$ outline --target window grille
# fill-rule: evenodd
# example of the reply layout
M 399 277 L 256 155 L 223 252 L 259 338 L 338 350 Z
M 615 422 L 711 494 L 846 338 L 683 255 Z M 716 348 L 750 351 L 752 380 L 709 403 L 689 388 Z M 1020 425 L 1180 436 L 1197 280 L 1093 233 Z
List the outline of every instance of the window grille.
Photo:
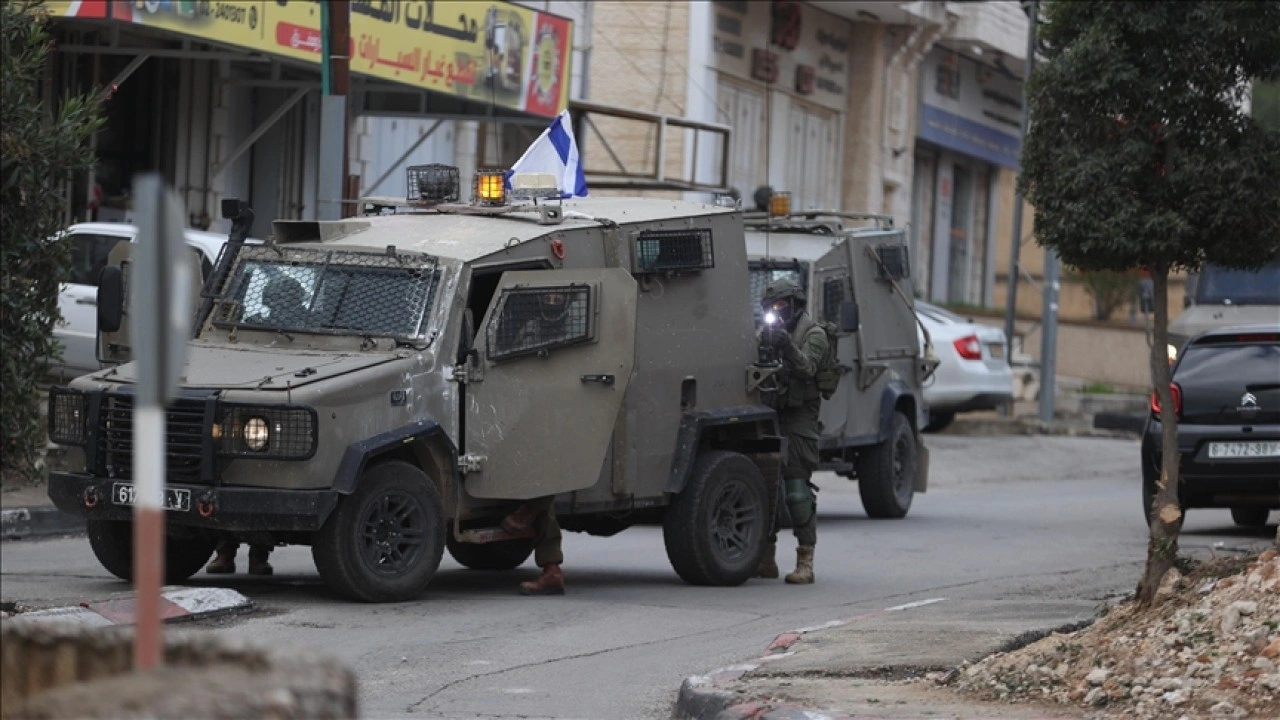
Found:
M 887 279 L 898 280 L 908 277 L 910 273 L 908 250 L 904 245 L 885 245 L 878 246 L 877 251 L 880 262 L 878 272 L 879 279 Z
M 572 285 L 529 288 L 510 288 L 503 291 L 487 332 L 487 350 L 489 359 L 500 360 L 533 354 L 544 355 L 552 348 L 568 346 L 588 341 L 591 337 L 592 297 L 591 288 L 585 285 Z
M 838 323 L 840 315 L 840 308 L 846 297 L 847 277 L 840 276 L 825 279 L 823 285 L 822 308 L 822 320 Z
M 213 314 L 213 323 L 254 329 L 384 337 L 410 340 L 422 337 L 436 290 L 439 272 L 436 258 L 414 253 L 371 253 L 293 248 L 285 250 L 270 245 L 245 246 L 237 254 L 233 272 L 212 295 L 217 302 Z
M 657 230 L 640 232 L 636 240 L 634 268 L 635 273 L 656 273 L 700 270 L 714 266 L 711 230 L 706 228 L 682 230 Z

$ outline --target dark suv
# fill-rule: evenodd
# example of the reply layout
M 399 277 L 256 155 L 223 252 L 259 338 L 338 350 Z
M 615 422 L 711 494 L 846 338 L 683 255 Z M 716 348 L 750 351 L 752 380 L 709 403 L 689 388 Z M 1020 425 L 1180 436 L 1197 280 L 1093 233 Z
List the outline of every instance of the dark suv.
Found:
M 1227 507 L 1238 526 L 1260 527 L 1266 524 L 1270 510 L 1280 509 L 1280 324 L 1217 329 L 1193 337 L 1179 354 L 1172 376 L 1172 395 L 1179 418 L 1177 433 L 1181 464 L 1180 501 L 1183 508 Z M 1142 440 L 1143 502 L 1149 514 L 1161 466 L 1162 424 L 1159 419 L 1159 402 L 1153 392 L 1151 413 Z

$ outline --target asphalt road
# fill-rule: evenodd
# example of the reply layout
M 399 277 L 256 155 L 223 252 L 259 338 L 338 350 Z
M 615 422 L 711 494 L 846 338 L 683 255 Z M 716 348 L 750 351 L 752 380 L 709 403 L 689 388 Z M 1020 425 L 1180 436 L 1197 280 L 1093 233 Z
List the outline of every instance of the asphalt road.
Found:
M 467 572 L 447 557 L 429 592 L 415 603 L 361 606 L 338 601 L 320 585 L 307 548 L 287 548 L 274 553 L 275 578 L 194 578 L 191 584 L 230 585 L 254 599 L 259 609 L 251 615 L 174 627 L 169 632 L 220 633 L 292 651 L 328 653 L 346 662 L 359 674 L 365 718 L 571 718 L 655 720 L 668 717 L 681 679 L 757 656 L 778 633 L 917 600 L 944 599 L 931 607 L 955 613 L 957 622 L 985 602 L 1023 598 L 1038 604 L 1060 602 L 1067 608 L 1091 608 L 1107 596 L 1133 589 L 1144 557 L 1146 530 L 1141 518 L 1136 441 L 1059 437 L 933 437 L 931 486 L 902 521 L 872 521 L 863 513 L 855 484 L 821 475 L 817 585 L 798 587 L 756 579 L 739 588 L 697 588 L 684 585 L 668 566 L 659 528 L 634 528 L 610 539 L 569 534 L 564 545 L 569 594 L 562 598 L 522 598 L 514 592 L 517 581 L 534 576 L 532 564 L 511 573 Z M 5 599 L 49 607 L 100 598 L 129 589 L 99 569 L 83 538 L 7 542 L 0 546 L 0 589 Z M 1264 543 L 1275 533 L 1236 530 L 1226 510 L 1202 510 L 1189 513 L 1182 544 L 1189 553 L 1220 553 Z M 791 565 L 795 540 L 785 534 L 778 553 L 785 571 Z

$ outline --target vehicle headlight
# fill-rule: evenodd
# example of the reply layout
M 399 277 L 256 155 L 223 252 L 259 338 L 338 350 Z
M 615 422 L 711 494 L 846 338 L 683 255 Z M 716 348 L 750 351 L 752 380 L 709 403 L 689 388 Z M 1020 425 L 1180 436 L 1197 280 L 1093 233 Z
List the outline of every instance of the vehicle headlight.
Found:
M 69 388 L 55 387 L 50 389 L 48 404 L 48 433 L 51 441 L 58 444 L 79 446 L 85 444 L 86 436 L 87 396 L 83 393 Z
M 266 420 L 260 417 L 251 417 L 245 423 L 243 430 L 243 438 L 246 446 L 251 450 L 258 452 L 264 451 L 268 445 L 270 437 L 270 430 Z
M 297 406 L 253 406 L 223 405 L 220 419 L 212 425 L 211 435 L 223 455 L 244 456 L 267 459 L 302 460 L 310 458 L 315 452 L 317 441 L 317 414 L 312 408 Z

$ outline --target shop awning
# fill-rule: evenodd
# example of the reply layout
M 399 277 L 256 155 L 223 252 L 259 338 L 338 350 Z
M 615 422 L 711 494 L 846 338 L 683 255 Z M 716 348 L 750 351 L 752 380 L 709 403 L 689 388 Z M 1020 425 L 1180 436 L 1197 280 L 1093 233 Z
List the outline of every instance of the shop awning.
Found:
M 378 2 L 352 0 L 350 7 L 350 73 L 453 96 L 460 100 L 551 118 L 568 106 L 573 21 L 508 2 L 480 4 L 463 0 L 382 0 Z M 320 9 L 316 0 L 261 0 L 253 2 L 195 2 L 191 0 L 139 3 L 128 0 L 51 0 L 45 4 L 54 17 L 96 20 L 164 31 L 187 37 L 318 66 L 321 61 Z

